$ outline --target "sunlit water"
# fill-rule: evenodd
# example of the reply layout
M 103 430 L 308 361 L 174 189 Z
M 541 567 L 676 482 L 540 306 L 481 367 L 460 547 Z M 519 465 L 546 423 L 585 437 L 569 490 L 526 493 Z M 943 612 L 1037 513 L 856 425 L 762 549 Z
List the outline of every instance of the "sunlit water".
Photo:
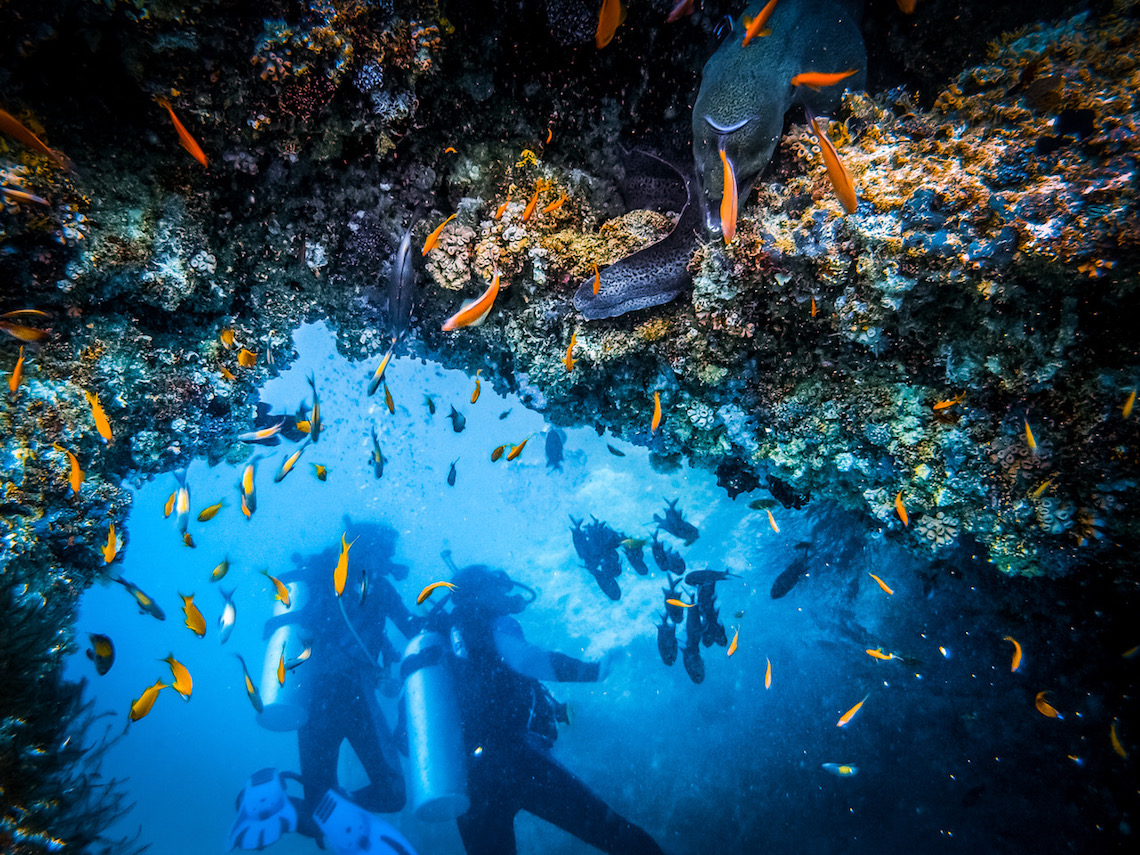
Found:
M 363 393 L 372 367 L 337 356 L 331 334 L 320 324 L 297 333 L 298 360 L 262 392 L 275 412 L 293 412 L 311 397 L 305 376 L 314 373 L 322 403 L 325 431 L 281 484 L 272 480 L 291 443 L 270 450 L 257 471 L 258 509 L 248 522 L 237 507 L 239 467 L 189 462 L 194 550 L 186 547 L 162 506 L 176 485 L 169 473 L 136 490 L 121 574 L 152 595 L 167 613 L 164 623 L 140 613 L 124 588 L 111 584 L 88 592 L 78 617 L 78 633 L 107 632 L 117 645 L 118 661 L 102 678 L 82 655 L 70 661 L 70 677 L 86 676 L 119 732 L 132 699 L 169 671 L 159 659 L 172 652 L 195 677 L 192 701 L 165 690 L 148 716 L 131 726 L 107 758 L 104 774 L 127 779 L 135 808 L 115 829 L 170 853 L 223 852 L 237 794 L 250 773 L 267 766 L 298 770 L 296 737 L 263 729 L 245 694 L 235 653 L 242 653 L 257 680 L 267 651 L 261 628 L 273 612 L 272 584 L 259 572 L 292 568 L 291 555 L 322 552 L 363 522 L 382 521 L 399 532 L 395 559 L 411 568 L 397 588 L 410 606 L 424 584 L 449 576 L 439 552 L 450 547 L 457 562 L 499 565 L 540 594 L 519 618 L 530 641 L 589 660 L 619 648 L 628 654 L 604 683 L 550 686 L 576 712 L 572 727 L 563 727 L 554 753 L 623 815 L 646 828 L 668 852 L 746 852 L 773 845 L 800 852 L 857 852 L 989 840 L 993 824 L 1018 804 L 979 770 L 1000 763 L 974 723 L 979 712 L 1008 714 L 1015 690 L 1000 626 L 981 629 L 960 609 L 964 588 L 925 600 L 916 562 L 874 539 L 846 552 L 842 568 L 824 560 L 843 544 L 818 542 L 812 575 L 782 600 L 771 600 L 768 589 L 812 531 L 805 513 L 775 508 L 780 533 L 742 497 L 731 502 L 709 472 L 652 470 L 647 451 L 583 429 L 567 431 L 564 472 L 547 471 L 542 417 L 484 384 L 480 401 L 471 405 L 472 377 L 407 358 L 394 360 L 387 373 L 397 412 Z M 629 536 L 649 537 L 666 498 L 675 499 L 702 535 L 691 547 L 662 534 L 692 568 L 726 569 L 743 577 L 718 584 L 717 595 L 729 637 L 739 628 L 739 651 L 729 659 L 723 647 L 702 648 L 708 678 L 694 686 L 679 662 L 667 669 L 658 657 L 654 624 L 662 610 L 663 578 L 646 551 L 651 576 L 638 577 L 623 563 L 621 602 L 606 599 L 571 546 L 570 519 L 595 515 Z M 454 823 L 419 823 L 407 812 L 389 817 L 424 855 L 463 852 Z M 595 851 L 536 819 L 519 815 L 519 852 L 573 853 Z M 223 600 L 217 588 L 236 587 L 237 627 L 224 647 L 215 631 Z M 178 593 L 194 594 L 210 629 L 200 640 L 184 625 Z M 490 462 L 493 447 L 533 437 L 518 460 Z M 369 461 L 374 424 L 388 462 L 378 482 Z M 918 663 L 875 662 L 864 648 L 904 651 Z M 314 852 L 315 842 L 290 834 L 272 852 Z M 856 777 L 836 778 L 820 768 L 823 763 L 855 763 Z M 224 497 L 229 505 L 210 522 L 194 522 L 198 511 Z M 846 728 L 835 727 L 840 715 L 869 693 L 865 706 Z M 456 434 L 446 416 L 452 404 L 467 416 L 466 431 Z M 1043 737 L 1020 731 L 1008 743 L 1015 754 Z M 232 568 L 220 586 L 208 577 L 224 556 Z M 988 798 L 962 800 L 971 788 L 989 780 Z M 343 783 L 358 787 L 360 770 L 345 762 Z M 890 581 L 892 597 L 866 577 L 869 570 Z M 327 483 L 314 478 L 312 462 L 328 466 Z M 449 465 L 457 460 L 457 484 L 446 484 Z M 772 662 L 772 688 L 764 688 L 765 661 Z M 395 700 L 384 698 L 389 723 L 395 720 Z M 423 395 L 432 395 L 438 411 L 430 416 Z M 614 457 L 607 441 L 627 454 Z

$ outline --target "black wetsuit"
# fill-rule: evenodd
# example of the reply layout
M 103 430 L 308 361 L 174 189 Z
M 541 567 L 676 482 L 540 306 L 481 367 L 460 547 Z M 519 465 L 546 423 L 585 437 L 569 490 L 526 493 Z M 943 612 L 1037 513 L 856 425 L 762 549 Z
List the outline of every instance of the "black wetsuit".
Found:
M 304 798 L 297 803 L 299 832 L 314 837 L 319 834 L 310 817 L 329 788 L 338 788 L 337 767 L 340 744 L 347 739 L 370 779 L 367 787 L 345 795 L 365 810 L 381 813 L 399 812 L 406 802 L 405 784 L 391 731 L 375 697 L 375 688 L 383 672 L 371 658 L 378 655 L 386 666 L 400 659 L 384 629 L 389 619 L 406 638 L 419 630 L 419 619 L 411 614 L 388 579 L 374 574 L 364 605 L 360 606 L 359 592 L 346 590 L 339 603 L 332 588 L 330 567 L 322 567 L 321 584 L 309 585 L 310 602 L 299 616 L 304 637 L 311 640 L 313 655 L 292 674 L 306 681 L 308 722 L 298 730 L 298 745 Z M 351 634 L 345 614 L 360 637 L 359 643 Z M 360 641 L 371 653 L 367 657 Z M 267 634 L 276 627 L 269 625 Z
M 467 648 L 467 659 L 458 661 L 458 682 L 468 768 L 469 810 L 458 818 L 458 828 L 468 855 L 516 855 L 514 817 L 522 809 L 554 824 L 603 851 L 625 855 L 659 855 L 663 851 L 645 831 L 621 817 L 549 753 L 554 725 L 552 707 L 544 710 L 544 689 L 535 676 L 526 676 L 507 662 L 532 674 L 560 681 L 592 682 L 598 679 L 599 665 L 531 647 L 522 638 L 518 624 L 510 618 L 487 618 L 458 612 L 454 616 Z

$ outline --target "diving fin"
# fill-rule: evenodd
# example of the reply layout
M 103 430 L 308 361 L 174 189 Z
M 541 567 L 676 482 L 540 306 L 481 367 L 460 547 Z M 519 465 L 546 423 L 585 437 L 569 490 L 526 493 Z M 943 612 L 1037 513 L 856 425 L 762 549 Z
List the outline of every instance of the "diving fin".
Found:
M 392 825 L 372 814 L 330 789 L 321 801 L 313 815 L 313 820 L 324 836 L 325 843 L 338 855 L 360 855 L 365 852 L 371 855 L 417 855 L 416 850 Z
M 286 832 L 296 831 L 297 825 L 297 811 L 286 792 L 282 774 L 273 768 L 265 768 L 251 775 L 239 796 L 237 806 L 238 814 L 231 828 L 227 843 L 229 849 L 260 850 L 275 842 Z

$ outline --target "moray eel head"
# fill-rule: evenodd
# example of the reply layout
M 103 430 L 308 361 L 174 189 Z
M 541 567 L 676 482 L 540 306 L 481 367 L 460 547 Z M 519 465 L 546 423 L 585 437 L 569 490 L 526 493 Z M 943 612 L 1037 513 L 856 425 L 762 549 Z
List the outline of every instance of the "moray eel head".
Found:
M 844 88 L 860 89 L 864 86 L 866 55 L 858 24 L 862 4 L 851 0 L 781 0 L 767 22 L 772 34 L 742 47 L 743 23 L 739 20 L 704 67 L 700 89 L 692 113 L 693 150 L 697 184 L 696 193 L 704 227 L 713 238 L 721 236 L 719 210 L 723 192 L 723 169 L 718 150 L 722 145 L 734 168 L 742 204 L 769 162 L 782 133 L 785 113 L 794 104 L 803 104 L 819 115 L 829 115 L 838 105 Z M 804 71 L 838 71 L 853 67 L 860 71 L 841 86 L 828 87 L 820 92 L 791 86 L 791 77 Z M 764 3 L 753 3 L 744 15 L 755 16 Z

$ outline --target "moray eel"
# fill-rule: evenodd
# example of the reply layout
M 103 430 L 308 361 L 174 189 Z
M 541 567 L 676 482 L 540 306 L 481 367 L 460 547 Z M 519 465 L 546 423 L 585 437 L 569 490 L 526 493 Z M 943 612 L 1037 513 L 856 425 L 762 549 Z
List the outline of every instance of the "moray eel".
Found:
M 593 293 L 593 275 L 584 280 L 573 297 L 574 306 L 586 320 L 609 318 L 669 302 L 688 288 L 692 281 L 687 269 L 702 226 L 710 237 L 720 238 L 719 206 L 723 192 L 723 170 L 718 150 L 722 143 L 735 168 L 740 199 L 745 200 L 770 159 L 783 129 L 784 115 L 793 105 L 805 106 L 818 115 L 828 115 L 835 109 L 845 88 L 864 88 L 866 57 L 859 25 L 862 7 L 861 0 L 780 0 L 766 25 L 772 33 L 743 47 L 744 17 L 754 17 L 765 3 L 752 3 L 704 68 L 692 117 L 695 178 L 685 178 L 689 199 L 673 231 L 666 238 L 602 270 L 598 295 Z M 840 85 L 818 91 L 791 85 L 792 76 L 808 71 L 835 72 L 853 68 L 859 71 Z

